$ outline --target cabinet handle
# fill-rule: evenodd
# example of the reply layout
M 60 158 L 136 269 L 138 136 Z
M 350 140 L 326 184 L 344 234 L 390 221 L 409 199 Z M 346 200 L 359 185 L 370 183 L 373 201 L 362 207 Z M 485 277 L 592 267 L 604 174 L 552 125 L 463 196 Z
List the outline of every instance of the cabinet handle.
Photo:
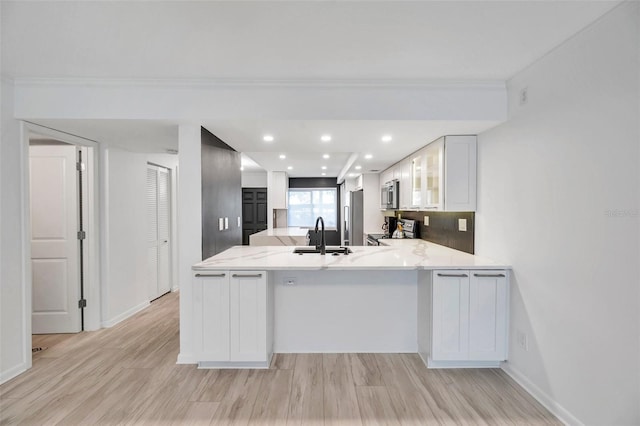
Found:
M 227 275 L 224 273 L 220 273 L 222 274 L 195 274 L 195 277 L 216 277 L 221 278 L 219 277 L 224 277 Z
M 232 277 L 235 278 L 258 278 L 262 277 L 262 276 L 261 272 L 260 274 L 232 274 Z
M 474 276 L 477 277 L 505 277 L 505 274 L 500 274 L 502 273 L 496 274 L 482 274 L 474 273 Z
M 468 275 L 466 274 L 444 274 L 438 273 L 437 275 L 441 277 L 468 277 Z

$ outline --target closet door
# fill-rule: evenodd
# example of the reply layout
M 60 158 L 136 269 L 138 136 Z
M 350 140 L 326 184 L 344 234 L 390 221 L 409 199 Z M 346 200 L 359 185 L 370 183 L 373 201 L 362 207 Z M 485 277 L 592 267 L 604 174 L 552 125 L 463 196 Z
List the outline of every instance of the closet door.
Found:
M 170 173 L 168 169 L 163 168 L 159 168 L 158 173 L 158 195 L 157 193 L 158 220 L 158 293 L 163 294 L 169 292 L 171 288 L 170 281 L 170 246 L 169 242 L 170 238 L 170 202 L 171 198 L 170 189 Z
M 148 297 L 152 300 L 170 291 L 170 189 L 170 173 L 168 169 L 152 165 L 147 165 L 147 187 L 148 265 Z

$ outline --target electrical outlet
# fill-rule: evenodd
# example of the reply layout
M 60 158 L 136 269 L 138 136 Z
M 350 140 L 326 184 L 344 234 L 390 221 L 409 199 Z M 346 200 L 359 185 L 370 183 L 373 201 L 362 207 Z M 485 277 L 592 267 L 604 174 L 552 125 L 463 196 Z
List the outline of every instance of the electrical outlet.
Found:
M 528 351 L 528 338 L 527 334 L 519 330 L 518 330 L 516 334 L 517 343 L 519 347 L 521 347 L 524 351 Z
M 467 230 L 467 220 L 465 219 L 458 219 L 458 227 L 459 231 L 466 232 Z
M 424 224 L 425 226 L 429 226 L 429 216 L 425 215 L 424 218 Z
M 286 285 L 293 286 L 297 284 L 296 278 L 294 277 L 284 277 L 283 280 L 283 284 Z

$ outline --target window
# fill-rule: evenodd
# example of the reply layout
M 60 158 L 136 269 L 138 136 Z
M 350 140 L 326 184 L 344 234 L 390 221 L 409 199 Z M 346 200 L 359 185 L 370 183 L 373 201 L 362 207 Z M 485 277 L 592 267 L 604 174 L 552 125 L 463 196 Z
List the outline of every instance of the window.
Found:
M 311 189 L 295 188 L 289 188 L 288 226 L 307 227 L 313 227 L 318 216 L 323 217 L 326 228 L 337 228 L 337 188 L 315 188 Z

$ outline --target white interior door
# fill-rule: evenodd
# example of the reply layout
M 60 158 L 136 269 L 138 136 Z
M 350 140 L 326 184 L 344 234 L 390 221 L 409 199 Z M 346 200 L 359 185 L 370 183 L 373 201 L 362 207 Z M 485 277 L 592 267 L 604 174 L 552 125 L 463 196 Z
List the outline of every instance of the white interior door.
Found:
M 148 256 L 149 282 L 148 292 L 150 300 L 170 291 L 170 175 L 169 169 L 148 164 L 147 177 Z
M 32 332 L 36 334 L 57 333 L 73 333 L 81 331 L 81 313 L 78 303 L 80 299 L 80 276 L 78 226 L 79 207 L 76 162 L 78 149 L 72 145 L 56 145 L 40 146 L 30 146 L 30 192 L 32 283 Z

